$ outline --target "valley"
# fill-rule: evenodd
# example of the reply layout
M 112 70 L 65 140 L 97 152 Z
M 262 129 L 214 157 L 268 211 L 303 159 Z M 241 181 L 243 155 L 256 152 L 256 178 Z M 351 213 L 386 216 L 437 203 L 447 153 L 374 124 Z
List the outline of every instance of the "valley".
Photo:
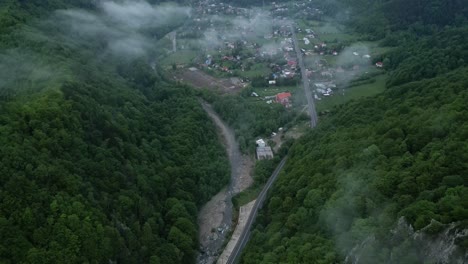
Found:
M 135 1 L 7 0 L 0 3 L 0 225 L 0 263 L 198 263 L 202 264 L 221 263 L 409 263 L 460 264 L 468 262 L 468 143 L 468 82 L 468 8 L 462 1 L 343 0 L 329 1 L 303 0 L 285 1 L 211 0 L 181 1 L 141 0 Z

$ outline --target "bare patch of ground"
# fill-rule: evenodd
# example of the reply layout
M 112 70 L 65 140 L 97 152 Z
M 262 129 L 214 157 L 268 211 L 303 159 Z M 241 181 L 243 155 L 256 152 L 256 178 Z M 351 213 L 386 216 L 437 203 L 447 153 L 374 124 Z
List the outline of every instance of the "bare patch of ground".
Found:
M 178 81 L 185 82 L 197 88 L 207 88 L 219 91 L 223 93 L 235 93 L 239 91 L 244 88 L 244 84 L 237 77 L 229 78 L 216 78 L 211 76 L 199 69 L 193 67 L 186 69 L 182 69 L 174 75 L 174 79 Z
M 275 142 L 275 147 L 274 145 L 273 149 L 276 153 L 280 148 L 283 142 L 288 139 L 292 138 L 293 139 L 297 139 L 303 135 L 303 132 L 299 131 L 299 129 L 295 126 L 285 132 L 282 131 L 277 133 L 276 135 L 271 137 L 270 139 L 274 142 Z
M 239 173 L 239 177 L 234 187 L 233 188 L 233 195 L 234 195 L 241 192 L 245 190 L 252 185 L 253 181 L 252 174 L 251 176 L 253 165 L 254 167 L 254 162 L 251 157 L 250 157 L 246 155 L 242 155 L 241 160 L 241 164 Z

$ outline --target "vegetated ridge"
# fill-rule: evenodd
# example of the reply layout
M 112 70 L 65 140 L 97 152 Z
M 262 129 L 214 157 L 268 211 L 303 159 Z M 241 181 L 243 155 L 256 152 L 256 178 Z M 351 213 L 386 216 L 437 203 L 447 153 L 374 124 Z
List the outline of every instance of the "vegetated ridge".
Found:
M 315 129 L 296 142 L 290 150 L 287 164 L 270 195 L 268 204 L 259 215 L 252 237 L 242 259 L 242 263 L 412 263 L 464 263 L 468 246 L 467 230 L 468 208 L 468 161 L 467 150 L 468 125 L 467 39 L 468 33 L 466 7 L 459 1 L 414 1 L 409 6 L 401 1 L 349 1 L 345 6 L 335 0 L 335 8 L 330 8 L 327 14 L 342 17 L 338 12 L 349 10 L 353 15 L 348 25 L 366 38 L 380 40 L 381 45 L 396 47 L 381 57 L 389 74 L 386 91 L 377 96 L 350 102 L 331 111 Z
M 117 34 L 119 29 L 102 26 L 107 21 L 99 18 L 102 11 L 75 1 L 11 1 L 0 4 L 0 93 L 0 185 L 0 263 L 195 263 L 197 245 L 197 232 L 196 219 L 198 208 L 227 183 L 229 176 L 229 168 L 225 153 L 217 138 L 215 129 L 190 88 L 172 83 L 161 76 L 158 68 L 152 69 L 147 58 L 153 51 L 140 50 L 127 56 L 113 53 L 108 46 L 123 39 L 106 43 L 107 37 L 129 37 Z M 98 38 L 89 37 L 92 32 L 77 32 L 65 27 L 71 17 L 80 19 L 80 29 L 84 29 L 87 21 L 95 21 L 93 28 L 103 30 Z M 135 41 L 150 39 L 171 30 L 171 26 L 135 33 Z M 61 23 L 54 23 L 57 15 L 62 17 Z M 56 12 L 56 8 L 70 8 L 66 11 Z M 111 6 L 120 10 L 129 10 L 122 6 Z

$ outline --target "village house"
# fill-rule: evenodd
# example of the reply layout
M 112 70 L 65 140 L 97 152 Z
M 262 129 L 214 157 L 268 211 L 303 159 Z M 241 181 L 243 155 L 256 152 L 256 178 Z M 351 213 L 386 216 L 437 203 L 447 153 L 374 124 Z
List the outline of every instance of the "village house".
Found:
M 316 91 L 324 96 L 329 96 L 333 94 L 333 88 L 336 88 L 336 84 L 335 84 L 332 82 L 317 82 L 319 83 L 314 83 L 315 87 L 316 87 Z
M 283 92 L 276 95 L 275 100 L 278 103 L 280 103 L 287 108 L 290 107 L 290 101 L 291 93 L 287 92 Z
M 297 65 L 297 61 L 295 59 L 291 59 L 287 61 L 288 66 L 292 68 L 290 69 L 295 69 Z

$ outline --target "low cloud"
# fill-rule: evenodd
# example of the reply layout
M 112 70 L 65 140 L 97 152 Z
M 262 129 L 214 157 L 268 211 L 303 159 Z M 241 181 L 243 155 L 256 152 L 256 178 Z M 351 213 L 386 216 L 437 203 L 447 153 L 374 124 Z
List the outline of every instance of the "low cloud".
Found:
M 202 47 L 210 49 L 218 47 L 224 44 L 225 41 L 234 42 L 240 40 L 249 40 L 254 39 L 257 37 L 263 37 L 272 33 L 274 22 L 269 12 L 266 12 L 259 9 L 252 9 L 248 12 L 250 17 L 238 16 L 231 19 L 217 15 L 214 15 L 209 18 L 210 23 L 210 27 L 203 32 L 203 38 L 198 41 L 199 45 Z
M 60 10 L 56 12 L 55 20 L 63 25 L 72 39 L 87 40 L 97 40 L 103 42 L 107 47 L 107 51 L 115 55 L 132 56 L 141 56 L 146 54 L 153 45 L 154 40 L 154 36 L 148 33 L 161 28 L 180 21 L 190 15 L 190 8 L 171 5 L 164 5 L 154 6 L 144 1 L 125 1 L 121 2 L 109 1 L 100 2 L 96 13 L 83 10 Z
M 131 59 L 141 56 L 149 55 L 154 46 L 156 33 L 165 33 L 170 26 L 181 22 L 190 15 L 191 8 L 172 5 L 152 5 L 142 0 L 132 1 L 127 0 L 121 1 L 104 0 L 97 5 L 93 12 L 80 9 L 57 10 L 50 18 L 36 22 L 34 27 L 26 26 L 18 30 L 19 39 L 24 39 L 27 44 L 14 49 L 0 51 L 0 96 L 13 96 L 19 89 L 39 89 L 59 83 L 68 77 L 69 63 L 65 58 L 77 52 L 92 56 L 97 55 L 99 60 L 102 56 L 111 55 Z M 62 52 L 56 56 L 44 56 L 44 52 L 54 52 L 56 49 Z
M 346 65 L 350 66 L 351 65 L 370 65 L 370 57 L 366 58 L 365 56 L 369 56 L 370 52 L 370 49 L 365 45 L 357 43 L 345 48 L 340 54 L 338 58 L 337 59 L 337 64 L 346 66 Z
M 270 14 L 257 9 L 251 10 L 251 13 L 256 14 L 250 18 L 236 17 L 232 22 L 234 30 L 238 31 L 239 30 L 243 30 L 244 32 L 248 32 L 258 36 L 262 36 L 266 34 L 270 34 L 272 32 L 273 22 L 272 18 L 271 18 Z
M 0 54 L 0 90 L 17 88 L 19 86 L 23 86 L 20 88 L 32 88 L 30 87 L 23 87 L 28 85 L 37 87 L 42 83 L 48 81 L 55 76 L 54 71 L 36 56 L 24 51 L 20 52 L 17 50 L 8 50 Z

